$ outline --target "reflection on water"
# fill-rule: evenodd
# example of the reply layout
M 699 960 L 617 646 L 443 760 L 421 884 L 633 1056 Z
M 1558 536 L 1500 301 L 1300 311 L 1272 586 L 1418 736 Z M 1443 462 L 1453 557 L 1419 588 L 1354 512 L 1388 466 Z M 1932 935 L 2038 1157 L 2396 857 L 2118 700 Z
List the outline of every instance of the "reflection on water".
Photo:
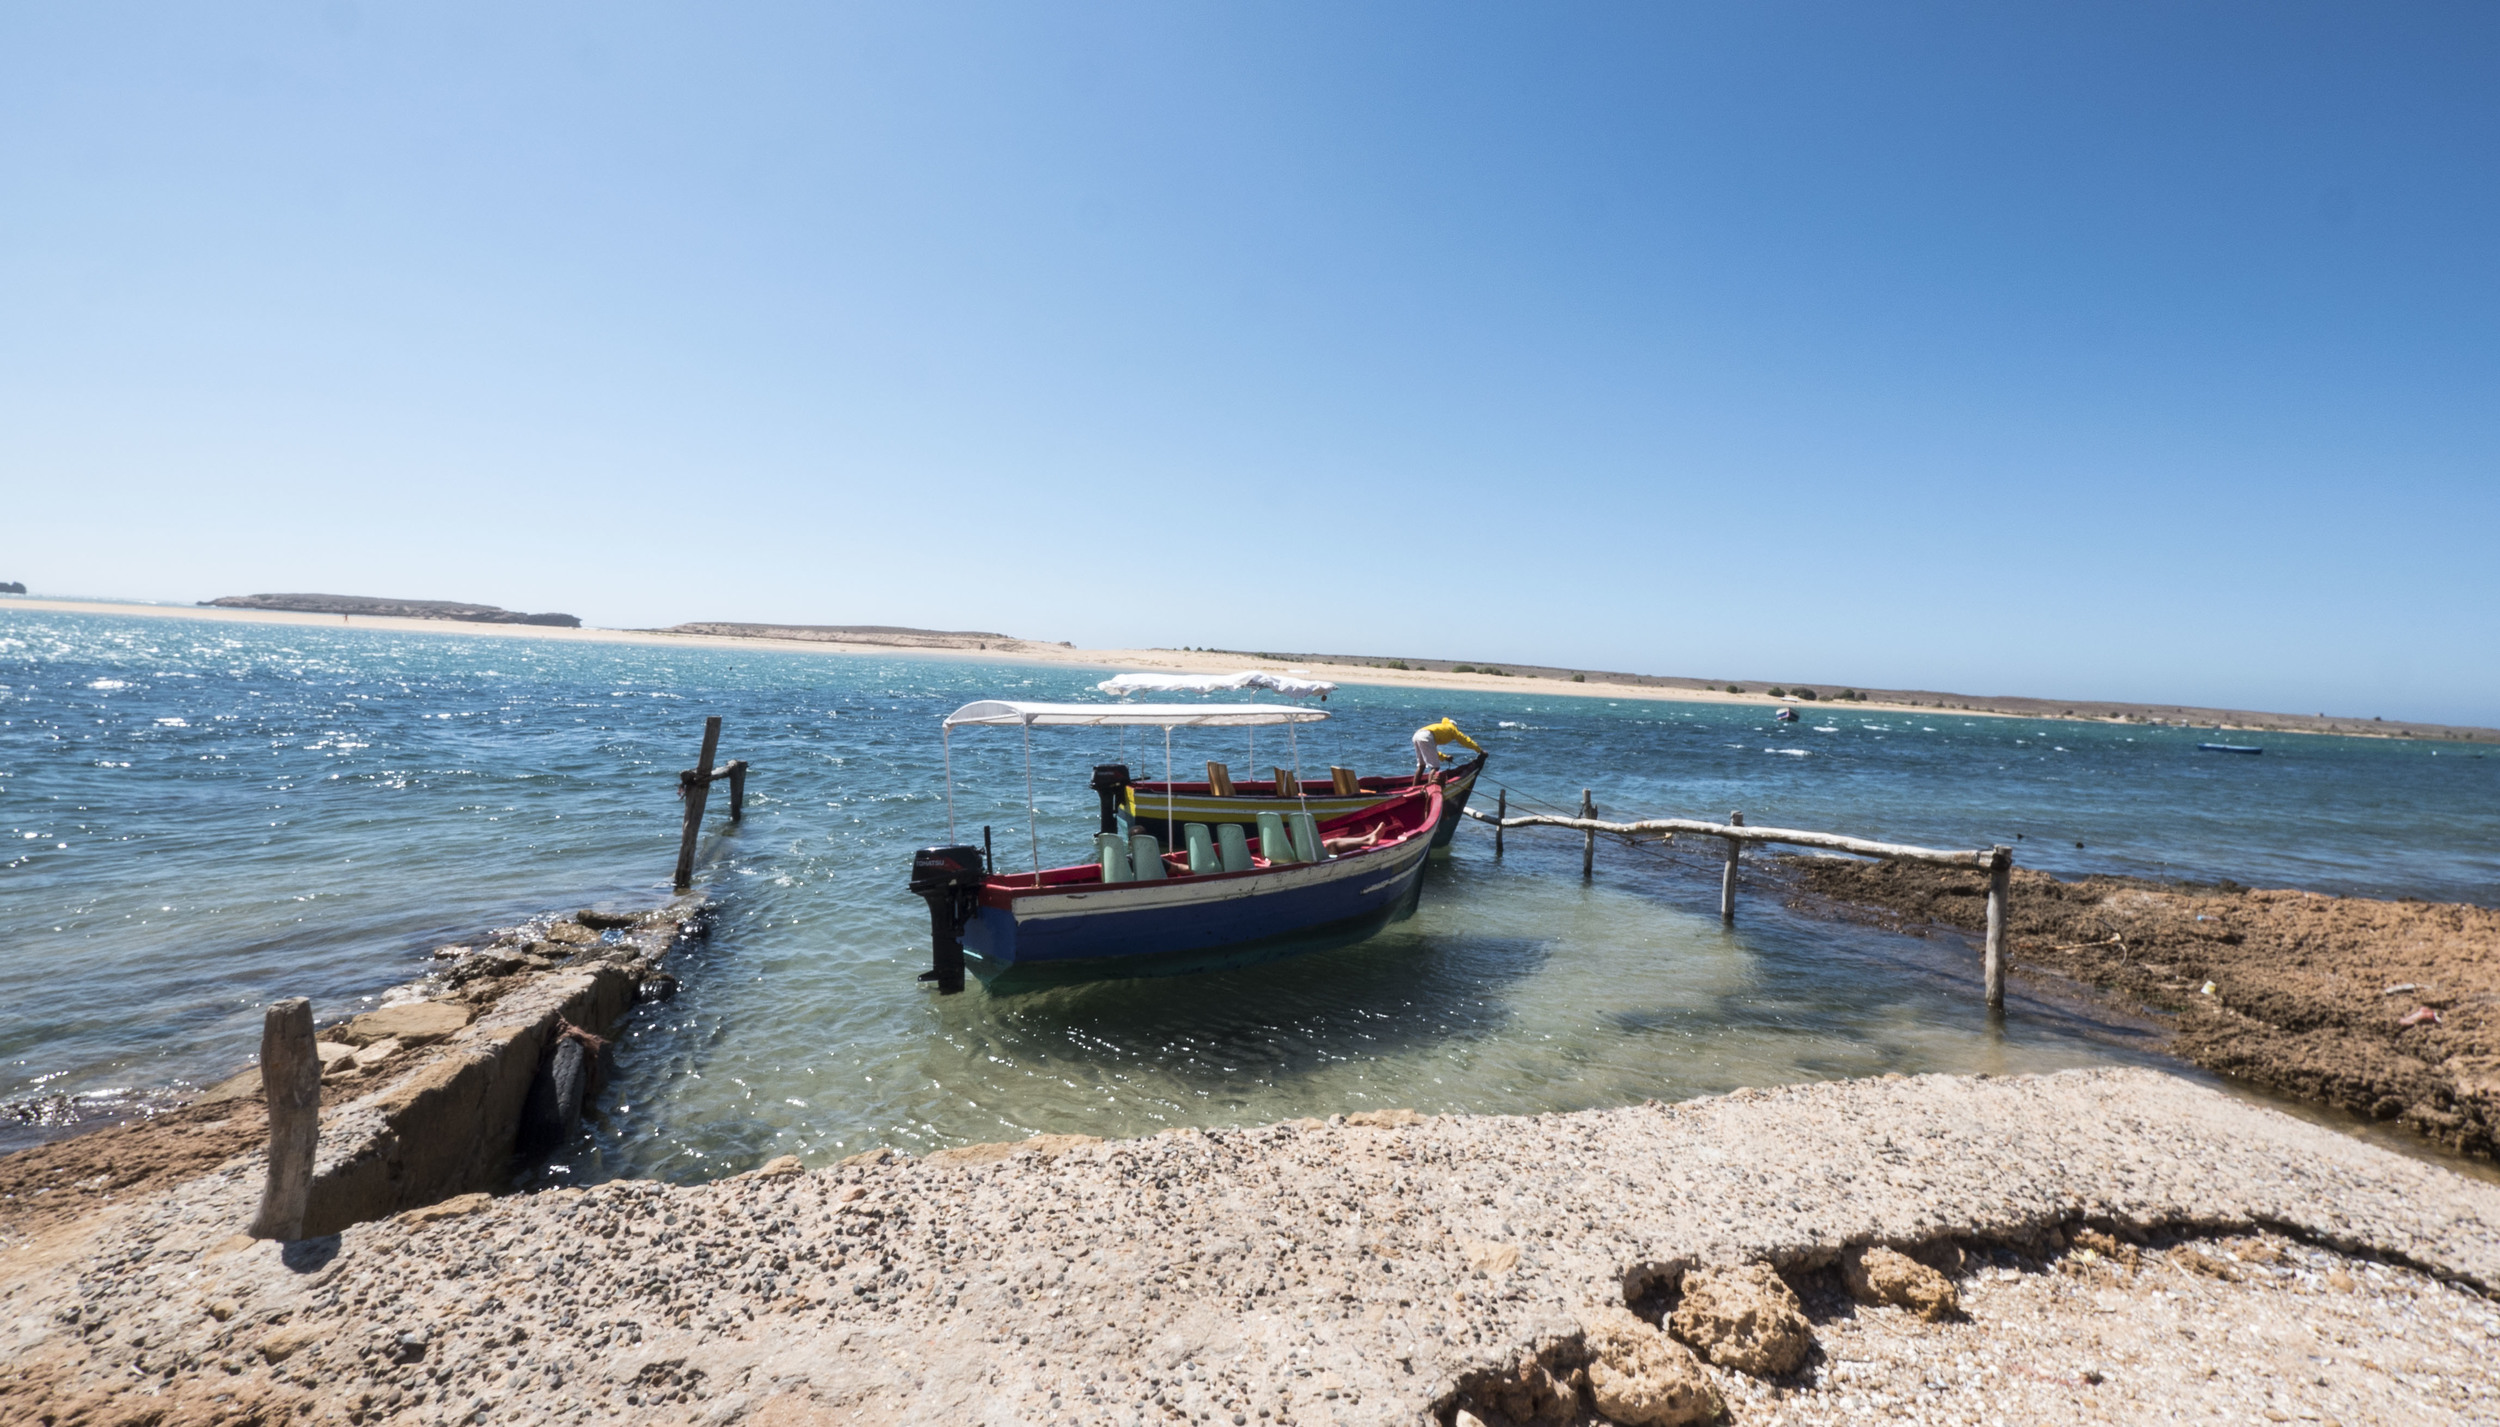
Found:
M 1430 870 L 1417 913 L 1358 946 L 1202 975 L 936 997 L 914 978 L 927 964 L 926 909 L 903 889 L 912 849 L 948 840 L 936 726 L 971 697 L 1085 698 L 1096 673 L 955 662 L 15 613 L 0 605 L 0 905 L 16 982 L 0 1009 L 0 1100 L 206 1082 L 249 1060 L 267 1000 L 303 993 L 326 1018 L 416 974 L 432 944 L 550 908 L 661 900 L 675 845 L 674 771 L 690 761 L 705 713 L 726 718 L 723 754 L 753 764 L 745 824 L 711 823 L 700 874 L 723 906 L 717 933 L 676 967 L 682 994 L 631 1021 L 605 1116 L 549 1173 L 706 1177 L 788 1151 L 819 1160 L 880 1143 L 917 1147 L 1051 1131 L 1113 1134 L 1384 1107 L 1526 1113 L 1884 1070 L 2021 1071 L 2141 1056 L 2142 1031 L 2061 1006 L 2017 1002 L 2001 1035 L 1983 1017 L 1968 947 L 1795 918 L 1753 883 L 1734 931 L 1717 922 L 1715 870 L 1657 850 L 1602 846 L 1595 884 L 1581 884 L 1576 837 L 1519 832 L 1500 864 L 1475 823 Z M 1771 726 L 1766 708 L 1346 688 L 1299 744 L 1307 767 L 1400 768 L 1414 726 L 1449 713 L 1487 745 L 1515 809 L 1594 795 L 1607 811 L 1723 815 L 1941 845 L 2017 844 L 2024 863 L 2474 900 L 2500 885 L 2500 764 L 2388 741 L 2277 738 L 2263 759 L 2200 756 L 2195 731 L 1831 712 L 1806 728 Z M 1090 765 L 1117 759 L 1159 773 L 1163 748 L 1072 729 L 1034 739 L 1039 829 L 1026 835 L 1020 741 L 990 730 L 956 740 L 960 841 L 994 826 L 1001 857 L 1081 858 L 1095 820 Z M 1175 740 L 1174 762 L 1274 763 L 1291 745 L 1230 730 Z

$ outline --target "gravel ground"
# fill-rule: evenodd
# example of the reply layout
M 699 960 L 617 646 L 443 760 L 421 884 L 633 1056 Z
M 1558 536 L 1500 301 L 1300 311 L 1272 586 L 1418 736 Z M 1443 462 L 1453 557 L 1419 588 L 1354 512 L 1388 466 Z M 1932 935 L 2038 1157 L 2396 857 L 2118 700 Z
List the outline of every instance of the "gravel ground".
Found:
M 813 1173 L 789 1164 L 701 1187 L 630 1183 L 442 1205 L 286 1247 L 234 1238 L 258 1190 L 255 1160 L 5 1244 L 0 1270 L 0 1421 L 498 1421 L 1419 1424 L 1472 1404 L 1470 1383 L 1531 1353 L 1566 1360 L 1588 1311 L 1637 1293 L 1648 1312 L 1684 1267 L 1770 1260 L 1800 1289 L 1821 1345 L 1803 1371 L 1773 1382 L 1711 1368 L 1735 1421 L 2308 1420 L 2432 1422 L 2498 1419 L 2500 1320 L 2482 1294 L 2500 1282 L 2500 1191 L 2160 1073 L 2126 1069 L 2019 1079 L 1898 1078 L 1743 1092 L 1706 1101 L 1521 1118 L 1382 1115 L 1104 1144 L 1070 1137 L 909 1157 L 880 1152 Z M 1847 1301 L 1832 1265 L 1846 1246 L 1896 1244 L 1956 1273 L 1968 1320 L 1935 1324 Z

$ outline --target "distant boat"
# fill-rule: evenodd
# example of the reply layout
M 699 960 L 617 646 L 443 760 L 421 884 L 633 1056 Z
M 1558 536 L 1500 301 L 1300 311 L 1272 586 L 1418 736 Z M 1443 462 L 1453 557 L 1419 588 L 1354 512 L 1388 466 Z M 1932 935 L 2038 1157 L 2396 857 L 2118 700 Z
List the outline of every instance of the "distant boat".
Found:
M 2258 755 L 2264 753 L 2264 748 L 2257 746 L 2234 745 L 2215 743 L 2200 743 L 2198 747 L 2200 751 L 2250 755 Z
M 1775 721 L 1784 722 L 1797 722 L 1798 715 L 1793 708 L 1782 707 L 1775 712 Z

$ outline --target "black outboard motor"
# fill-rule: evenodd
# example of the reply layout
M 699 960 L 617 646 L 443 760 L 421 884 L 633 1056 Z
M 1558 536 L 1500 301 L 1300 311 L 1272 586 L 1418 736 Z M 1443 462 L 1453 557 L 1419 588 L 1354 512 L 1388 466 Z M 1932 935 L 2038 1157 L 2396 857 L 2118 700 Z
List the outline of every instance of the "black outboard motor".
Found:
M 977 910 L 979 895 L 986 879 L 982 849 L 968 845 L 925 848 L 914 854 L 909 890 L 927 900 L 931 912 L 932 968 L 918 979 L 936 982 L 940 994 L 954 994 L 963 991 L 965 972 L 961 933 Z
M 1100 799 L 1100 833 L 1113 833 L 1117 831 L 1116 814 L 1121 792 L 1132 783 L 1130 770 L 1123 764 L 1095 765 L 1091 782 Z

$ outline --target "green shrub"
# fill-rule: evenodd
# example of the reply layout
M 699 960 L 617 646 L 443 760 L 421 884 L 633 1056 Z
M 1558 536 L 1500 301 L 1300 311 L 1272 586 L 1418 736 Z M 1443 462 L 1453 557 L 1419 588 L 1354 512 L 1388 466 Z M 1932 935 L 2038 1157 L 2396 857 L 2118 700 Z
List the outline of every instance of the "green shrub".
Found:
M 1500 668 L 1489 666 L 1483 666 L 1476 671 L 1481 674 L 1502 677 L 1507 677 L 1506 672 Z
M 1807 688 L 1800 688 L 1792 691 L 1797 698 L 1806 701 L 1815 701 L 1819 697 L 1813 689 Z
M 1452 673 L 1473 673 L 1478 672 L 1474 665 L 1467 664 L 1455 664 L 1452 669 Z
M 1586 683 L 1586 679 L 1585 674 L 1574 674 L 1570 677 L 1572 682 Z
M 1725 691 L 1731 694 L 1742 694 L 1747 691 L 1739 685 L 1731 684 L 1726 686 Z
M 1386 662 L 1382 667 L 1401 670 L 1409 669 L 1409 665 L 1403 659 L 1393 659 Z
M 1767 690 L 1769 697 L 1778 698 L 1786 697 L 1787 691 L 1778 686 L 1773 686 Z

